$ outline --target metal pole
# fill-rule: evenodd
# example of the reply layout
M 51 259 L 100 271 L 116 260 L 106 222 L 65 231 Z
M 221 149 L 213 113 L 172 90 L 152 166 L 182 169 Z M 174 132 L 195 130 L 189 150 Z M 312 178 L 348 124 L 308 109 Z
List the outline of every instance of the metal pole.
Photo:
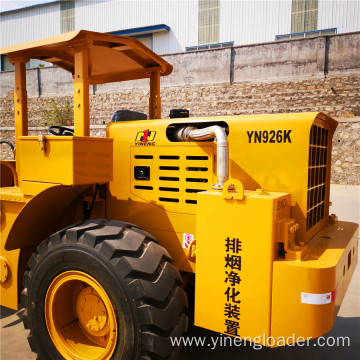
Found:
M 15 68 L 15 85 L 14 98 L 15 120 L 15 147 L 16 169 L 18 176 L 19 181 L 19 185 L 21 184 L 20 169 L 20 156 L 17 155 L 20 153 L 20 136 L 28 136 L 28 121 L 27 102 L 26 79 L 26 59 L 17 59 L 13 61 Z
M 89 104 L 89 53 L 88 46 L 86 45 L 79 46 L 75 45 L 74 48 L 75 71 L 74 80 L 74 135 L 77 136 L 90 136 L 90 127 Z
M 154 71 L 150 73 L 150 88 L 149 109 L 149 119 L 161 119 L 161 107 L 160 86 L 160 71 Z

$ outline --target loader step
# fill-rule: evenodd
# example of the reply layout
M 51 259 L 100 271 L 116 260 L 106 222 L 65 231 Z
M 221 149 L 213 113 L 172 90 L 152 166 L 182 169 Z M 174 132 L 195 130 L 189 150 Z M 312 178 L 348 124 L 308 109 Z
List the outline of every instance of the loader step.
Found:
M 3 201 L 10 201 L 26 203 L 27 202 L 31 199 L 31 196 L 27 196 L 22 193 L 22 191 L 21 187 L 3 187 L 1 188 L 0 189 L 0 200 Z

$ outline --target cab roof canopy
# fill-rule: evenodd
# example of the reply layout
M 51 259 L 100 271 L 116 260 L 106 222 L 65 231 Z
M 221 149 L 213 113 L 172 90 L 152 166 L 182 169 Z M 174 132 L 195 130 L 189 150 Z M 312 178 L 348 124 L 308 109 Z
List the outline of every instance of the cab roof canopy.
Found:
M 15 62 L 19 59 L 36 59 L 45 61 L 53 64 L 70 72 L 75 76 L 75 53 L 77 48 L 86 46 L 88 50 L 88 78 L 89 84 L 98 84 L 136 79 L 149 78 L 151 72 L 159 72 L 161 76 L 169 75 L 172 71 L 172 65 L 167 62 L 136 39 L 127 37 L 81 30 L 53 37 L 7 47 L 1 49 L 1 54 L 8 54 L 10 62 Z
M 81 30 L 49 38 L 7 47 L 0 49 L 0 54 L 7 54 L 11 63 L 15 65 L 15 89 L 14 93 L 15 127 L 15 142 L 18 147 L 20 137 L 28 134 L 27 96 L 26 87 L 26 72 L 25 63 L 32 59 L 37 59 L 49 62 L 72 73 L 74 89 L 74 126 L 75 136 L 90 136 L 89 89 L 89 84 L 101 84 L 105 83 L 148 78 L 150 79 L 149 109 L 149 119 L 161 119 L 160 76 L 169 75 L 173 69 L 171 65 L 140 42 L 133 38 Z

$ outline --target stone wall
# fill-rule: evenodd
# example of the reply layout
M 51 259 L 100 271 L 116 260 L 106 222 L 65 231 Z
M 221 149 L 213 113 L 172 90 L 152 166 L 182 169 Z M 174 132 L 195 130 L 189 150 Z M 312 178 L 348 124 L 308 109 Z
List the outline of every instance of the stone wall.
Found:
M 356 119 L 342 119 L 334 135 L 333 141 L 331 182 L 335 184 L 360 185 L 360 116 Z
M 190 115 L 195 117 L 206 116 L 296 112 L 323 111 L 336 118 L 360 116 L 360 74 L 319 79 L 267 82 L 246 82 L 175 87 L 164 87 L 161 92 L 163 118 L 167 118 L 171 108 L 186 108 L 190 110 Z M 148 113 L 148 105 L 149 91 L 140 89 L 117 92 L 98 93 L 90 96 L 90 110 L 91 124 L 103 124 L 109 121 L 114 111 L 121 109 L 128 109 Z M 52 99 L 56 99 L 60 102 L 73 101 L 71 95 L 62 96 L 42 96 L 28 99 L 29 127 L 39 126 L 43 118 L 43 110 L 49 108 Z M 0 99 L 0 121 L 1 127 L 13 126 L 13 94 L 11 91 L 8 96 Z

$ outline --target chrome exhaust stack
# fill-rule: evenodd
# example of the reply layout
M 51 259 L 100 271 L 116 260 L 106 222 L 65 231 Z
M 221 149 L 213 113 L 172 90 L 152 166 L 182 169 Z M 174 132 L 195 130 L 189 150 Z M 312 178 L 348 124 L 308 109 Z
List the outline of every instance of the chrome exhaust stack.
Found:
M 176 137 L 178 141 L 194 141 L 209 140 L 214 139 L 217 144 L 217 183 L 212 186 L 216 189 L 222 189 L 224 184 L 229 178 L 229 148 L 226 131 L 222 127 L 215 125 L 202 129 L 198 129 L 192 126 L 184 127 L 177 130 Z

